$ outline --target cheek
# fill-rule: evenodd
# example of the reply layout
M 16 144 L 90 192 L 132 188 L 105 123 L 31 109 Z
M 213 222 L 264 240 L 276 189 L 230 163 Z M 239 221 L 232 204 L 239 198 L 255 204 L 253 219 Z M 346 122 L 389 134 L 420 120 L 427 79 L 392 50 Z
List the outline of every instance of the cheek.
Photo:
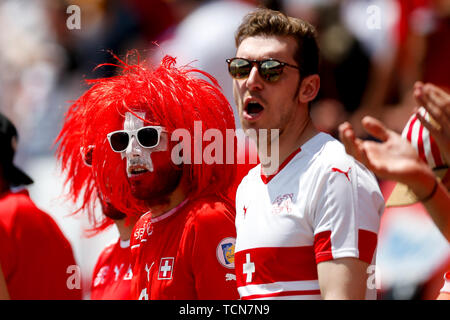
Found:
M 241 91 L 242 93 L 242 84 L 237 80 L 233 80 L 233 94 L 235 101 L 236 105 L 239 106 L 241 105 L 241 100 L 242 96 Z
M 152 168 L 149 172 L 143 175 L 144 179 L 148 181 L 154 183 L 154 180 L 163 179 L 165 174 L 170 171 L 175 170 L 175 166 L 171 160 L 170 153 L 167 151 L 160 152 L 148 152 L 146 156 L 143 157 L 141 163 Z
M 153 172 L 156 162 L 161 159 L 159 162 L 169 161 L 170 151 L 169 153 L 168 146 L 169 142 L 168 141 L 169 137 L 165 134 L 161 135 L 159 146 L 150 149 L 144 148 L 139 145 L 134 141 L 132 142 L 131 151 L 127 150 L 121 153 L 121 159 L 126 159 L 127 171 L 128 173 L 128 168 L 132 165 L 142 165 L 146 167 L 150 172 Z
M 148 172 L 144 174 L 128 178 L 133 195 L 138 199 L 145 200 L 165 201 L 164 197 L 170 194 L 178 185 L 180 181 L 182 171 L 179 169 L 172 163 L 169 152 L 165 151 L 166 152 L 156 152 L 152 153 L 152 158 L 154 170 L 153 172 Z
M 151 161 L 152 161 L 155 172 L 157 172 L 163 168 L 168 168 L 173 166 L 171 159 L 171 153 L 167 151 L 161 151 L 159 152 L 155 152 L 151 153 Z

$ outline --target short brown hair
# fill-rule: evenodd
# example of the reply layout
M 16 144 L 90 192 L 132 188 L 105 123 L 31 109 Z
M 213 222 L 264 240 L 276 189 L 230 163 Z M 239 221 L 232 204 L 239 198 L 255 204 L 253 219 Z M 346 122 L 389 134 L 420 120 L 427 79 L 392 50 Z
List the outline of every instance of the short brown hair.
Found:
M 294 38 L 297 43 L 297 48 L 294 57 L 300 68 L 300 72 L 301 76 L 306 76 L 319 73 L 319 50 L 317 42 L 317 33 L 314 27 L 306 21 L 288 16 L 281 12 L 262 8 L 254 11 L 246 15 L 238 29 L 235 36 L 236 47 L 238 47 L 245 38 L 261 35 L 270 36 L 289 36 Z

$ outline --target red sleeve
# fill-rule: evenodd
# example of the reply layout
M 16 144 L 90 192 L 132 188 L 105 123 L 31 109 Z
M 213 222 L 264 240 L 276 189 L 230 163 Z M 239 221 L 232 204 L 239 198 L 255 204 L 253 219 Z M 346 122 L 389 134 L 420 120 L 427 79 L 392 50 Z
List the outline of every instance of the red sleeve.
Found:
M 194 284 L 198 299 L 205 300 L 230 300 L 239 298 L 236 286 L 234 263 L 234 254 L 236 233 L 234 222 L 234 209 L 228 208 L 221 202 L 205 204 L 196 216 L 193 225 L 192 232 L 190 232 L 186 245 L 191 245 L 191 264 Z

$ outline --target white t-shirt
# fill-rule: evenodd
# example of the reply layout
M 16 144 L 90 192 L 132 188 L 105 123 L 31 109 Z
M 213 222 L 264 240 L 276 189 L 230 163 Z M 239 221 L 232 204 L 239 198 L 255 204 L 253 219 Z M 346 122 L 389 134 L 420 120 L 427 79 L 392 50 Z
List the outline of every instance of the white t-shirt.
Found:
M 261 176 L 261 165 L 254 167 L 242 181 L 238 189 L 236 199 L 236 223 L 237 235 L 235 255 L 235 267 L 238 290 L 242 299 L 321 299 L 317 273 L 317 263 L 324 261 L 346 257 L 353 257 L 374 264 L 380 217 L 384 209 L 384 201 L 377 182 L 373 174 L 353 158 L 347 155 L 342 144 L 328 134 L 319 133 L 303 145 L 284 162 L 276 174 L 269 177 Z M 376 298 L 376 288 L 368 288 L 366 298 Z

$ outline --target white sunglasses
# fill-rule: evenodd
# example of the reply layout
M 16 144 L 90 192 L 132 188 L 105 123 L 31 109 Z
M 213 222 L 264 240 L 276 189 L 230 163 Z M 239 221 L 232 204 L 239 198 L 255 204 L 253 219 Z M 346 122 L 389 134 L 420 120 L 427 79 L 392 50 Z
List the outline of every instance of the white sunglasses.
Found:
M 108 140 L 113 151 L 118 153 L 122 152 L 126 150 L 133 136 L 134 136 L 141 147 L 146 148 L 153 148 L 159 145 L 161 133 L 164 131 L 164 128 L 160 126 L 146 126 L 135 130 L 120 130 L 108 133 L 107 136 Z

